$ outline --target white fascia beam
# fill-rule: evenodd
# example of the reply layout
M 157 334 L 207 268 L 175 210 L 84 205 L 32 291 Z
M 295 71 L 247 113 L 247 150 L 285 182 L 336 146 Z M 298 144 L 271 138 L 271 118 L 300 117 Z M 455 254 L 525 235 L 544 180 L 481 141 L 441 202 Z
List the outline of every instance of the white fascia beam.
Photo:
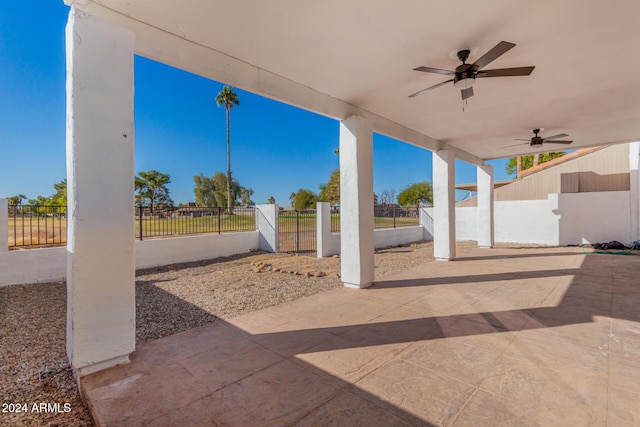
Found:
M 174 34 L 128 17 L 94 2 L 91 2 L 82 8 L 101 15 L 130 29 L 135 33 L 135 49 L 136 53 L 156 61 L 176 67 L 213 80 L 219 81 L 250 92 L 338 120 L 343 120 L 350 116 L 359 116 L 367 119 L 375 132 L 431 151 L 448 150 L 460 160 L 476 165 L 484 165 L 483 160 L 463 150 L 456 148 L 385 118 L 304 85 L 187 39 L 182 36 Z

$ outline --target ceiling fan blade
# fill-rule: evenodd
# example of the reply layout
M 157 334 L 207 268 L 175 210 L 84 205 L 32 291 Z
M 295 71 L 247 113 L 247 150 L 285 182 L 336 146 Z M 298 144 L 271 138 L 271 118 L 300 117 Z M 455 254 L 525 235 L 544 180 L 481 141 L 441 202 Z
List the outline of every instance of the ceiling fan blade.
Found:
M 503 149 L 513 147 L 524 145 L 529 145 L 531 141 L 527 140 L 528 141 L 530 142 L 516 144 L 502 147 L 500 148 Z
M 494 77 L 517 76 L 527 76 L 531 74 L 535 67 L 536 66 L 529 66 L 527 67 L 518 67 L 512 68 L 496 69 L 480 71 L 477 73 L 477 77 Z
M 421 66 L 421 67 L 414 68 L 414 71 L 418 71 L 436 73 L 446 75 L 454 75 L 455 73 L 456 72 L 447 70 Z
M 562 138 L 569 136 L 569 135 L 562 133 L 564 134 L 559 134 L 543 138 L 543 142 L 548 142 L 546 141 Z
M 445 81 L 429 87 L 419 91 L 413 94 L 409 95 L 410 98 L 416 97 L 418 95 L 424 92 L 432 90 L 444 85 L 448 83 L 453 81 L 453 79 L 451 79 L 446 81 Z
M 477 60 L 475 61 L 474 65 L 481 69 L 502 55 L 515 46 L 515 44 L 506 41 L 502 41 L 493 48 Z
M 469 87 L 469 88 L 461 90 L 462 99 L 465 100 L 473 96 L 474 95 L 473 88 L 474 87 Z
M 543 143 L 546 144 L 550 143 L 555 144 L 570 144 L 574 141 L 568 141 L 550 140 L 543 140 Z

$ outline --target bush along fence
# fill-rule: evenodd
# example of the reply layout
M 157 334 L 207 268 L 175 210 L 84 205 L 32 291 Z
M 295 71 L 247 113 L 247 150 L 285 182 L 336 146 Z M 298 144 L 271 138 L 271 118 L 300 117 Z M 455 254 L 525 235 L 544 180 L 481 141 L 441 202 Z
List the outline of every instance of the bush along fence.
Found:
M 141 239 L 210 233 L 218 233 L 246 231 L 256 231 L 255 208 L 235 207 L 231 215 L 223 207 L 190 207 L 163 208 L 135 207 L 136 233 L 134 238 Z M 67 207 L 60 205 L 8 205 L 8 249 L 19 249 L 53 247 L 67 245 Z

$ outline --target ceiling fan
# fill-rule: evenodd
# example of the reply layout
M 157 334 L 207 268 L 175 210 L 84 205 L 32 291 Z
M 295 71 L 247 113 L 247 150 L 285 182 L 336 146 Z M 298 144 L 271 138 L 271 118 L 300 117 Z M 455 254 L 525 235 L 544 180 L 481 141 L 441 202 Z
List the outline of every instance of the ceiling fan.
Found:
M 461 90 L 462 99 L 465 100 L 474 95 L 472 86 L 475 84 L 476 78 L 493 77 L 520 76 L 527 76 L 531 74 L 535 67 L 534 66 L 485 70 L 481 70 L 486 66 L 516 45 L 507 41 L 502 41 L 495 46 L 472 64 L 467 64 L 466 61 L 471 53 L 469 49 L 460 50 L 457 54 L 462 63 L 453 71 L 421 66 L 413 70 L 418 71 L 454 76 L 452 79 L 437 84 L 421 90 L 408 96 L 411 98 L 420 94 L 437 88 L 453 81 L 454 87 Z
M 521 141 L 528 141 L 523 144 L 525 145 L 529 145 L 532 147 L 536 147 L 541 146 L 544 144 L 570 144 L 574 141 L 568 140 L 559 140 L 556 138 L 564 138 L 569 136 L 566 134 L 559 134 L 544 138 L 538 136 L 539 132 L 544 131 L 544 128 L 537 128 L 532 130 L 534 136 L 529 139 L 515 139 Z M 501 148 L 507 148 L 516 146 L 523 145 L 522 143 L 518 144 L 512 145 Z

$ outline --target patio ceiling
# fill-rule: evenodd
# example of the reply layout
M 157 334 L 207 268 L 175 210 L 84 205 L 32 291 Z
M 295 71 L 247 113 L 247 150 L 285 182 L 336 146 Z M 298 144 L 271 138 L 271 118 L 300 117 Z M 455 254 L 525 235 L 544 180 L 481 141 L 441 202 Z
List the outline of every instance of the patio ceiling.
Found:
M 534 2 L 522 0 L 485 0 L 481 2 L 334 0 L 318 2 L 283 1 L 141 0 L 95 0 L 93 4 L 99 4 L 137 21 L 178 36 L 372 113 L 483 159 L 499 158 L 536 152 L 525 144 L 509 148 L 502 147 L 515 144 L 514 138 L 529 138 L 531 128 L 544 127 L 543 137 L 561 133 L 569 134 L 575 148 L 640 139 L 640 59 L 637 52 L 640 45 L 640 3 L 636 0 L 617 0 L 610 2 L 575 0 L 547 0 Z M 487 69 L 535 65 L 532 76 L 480 79 L 474 87 L 475 93 L 464 108 L 459 91 L 451 84 L 409 99 L 408 94 L 446 80 L 448 76 L 412 71 L 419 65 L 453 70 L 459 63 L 454 52 L 465 47 L 478 52 L 469 58 L 471 63 L 502 40 L 516 43 L 515 47 L 489 65 Z M 537 151 L 552 151 L 559 146 L 548 145 Z

